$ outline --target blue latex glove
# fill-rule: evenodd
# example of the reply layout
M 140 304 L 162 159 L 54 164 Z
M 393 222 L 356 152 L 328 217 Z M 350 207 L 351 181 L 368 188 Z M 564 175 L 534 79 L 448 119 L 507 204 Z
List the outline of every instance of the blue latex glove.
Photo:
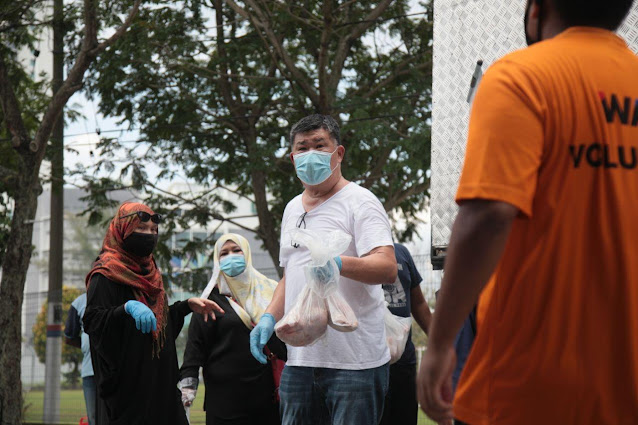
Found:
M 135 321 L 137 329 L 146 334 L 157 329 L 157 323 L 156 318 L 151 310 L 144 304 L 138 301 L 128 301 L 124 307 L 125 310 Z
M 263 350 L 273 333 L 276 321 L 274 317 L 269 313 L 265 313 L 261 318 L 250 334 L 250 347 L 251 353 L 256 360 L 263 364 L 267 364 L 267 358 L 264 353 Z
M 312 268 L 312 274 L 317 281 L 321 283 L 328 283 L 334 279 L 335 271 L 330 261 L 323 266 L 315 267 Z M 342 261 L 340 257 L 334 257 L 333 261 L 334 261 L 338 268 L 339 273 L 342 267 Z
M 337 265 L 340 272 L 341 272 L 342 268 L 342 260 L 340 256 L 336 256 L 338 257 L 334 257 L 334 260 Z

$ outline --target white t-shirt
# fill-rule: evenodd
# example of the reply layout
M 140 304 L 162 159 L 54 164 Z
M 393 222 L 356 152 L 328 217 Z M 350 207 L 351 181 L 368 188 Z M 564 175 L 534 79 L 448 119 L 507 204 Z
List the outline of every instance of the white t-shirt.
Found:
M 303 347 L 288 346 L 288 365 L 297 366 L 357 370 L 375 368 L 389 362 L 390 356 L 385 337 L 384 314 L 385 308 L 382 284 L 372 285 L 341 277 L 337 288 L 352 308 L 359 322 L 359 328 L 352 332 L 339 332 L 328 326 L 326 335 L 311 346 Z M 382 204 L 370 191 L 354 183 L 350 183 L 323 203 L 306 214 L 303 220 L 307 229 L 325 232 L 341 230 L 353 236 L 351 244 L 342 255 L 360 257 L 381 246 L 393 246 L 390 223 Z M 280 265 L 285 268 L 285 312 L 289 311 L 306 283 L 303 266 L 310 261 L 310 252 L 304 245 L 294 249 L 288 232 L 298 225 L 302 228 L 301 218 L 305 211 L 302 204 L 302 195 L 298 195 L 286 205 L 283 217 L 281 235 Z

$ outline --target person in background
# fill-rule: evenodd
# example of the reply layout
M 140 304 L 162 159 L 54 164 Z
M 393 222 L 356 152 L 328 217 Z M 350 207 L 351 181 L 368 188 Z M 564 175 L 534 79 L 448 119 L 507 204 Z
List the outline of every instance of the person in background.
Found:
M 444 425 L 456 420 L 469 425 L 567 425 L 638 424 L 638 203 L 638 57 L 615 32 L 635 3 L 631 0 L 528 0 L 522 29 L 530 46 L 510 54 L 491 65 L 482 80 L 472 107 L 465 160 L 455 201 L 460 205 L 451 233 L 441 290 L 430 328 L 429 341 L 419 372 L 419 401 L 429 417 Z M 455 363 L 454 337 L 477 301 L 477 334 L 453 400 L 450 385 Z
M 186 425 L 187 421 L 181 401 L 181 394 L 177 387 L 178 367 L 175 340 L 182 328 L 185 316 L 192 311 L 215 319 L 214 311 L 224 312 L 214 301 L 196 298 L 177 302 L 169 307 L 161 274 L 152 255 L 158 240 L 158 226 L 163 218 L 141 203 L 123 203 L 110 223 L 99 255 L 86 278 L 87 292 L 87 305 L 83 320 L 85 332 L 89 335 L 92 361 L 94 367 L 98 398 L 96 417 L 98 425 L 139 425 L 143 424 L 164 425 Z
M 409 251 L 404 245 L 395 243 L 394 247 L 398 270 L 398 277 L 394 284 L 386 284 L 382 285 L 388 307 L 393 315 L 404 317 L 412 316 L 423 331 L 427 334 L 431 318 L 431 312 L 420 287 L 422 280 Z M 403 355 L 396 363 L 390 366 L 390 381 L 388 393 L 386 397 L 381 425 L 416 425 L 418 416 L 418 407 L 416 389 L 416 353 L 410 332 Z
M 455 393 L 463 370 L 471 351 L 472 346 L 477 333 L 476 318 L 476 307 L 475 305 L 471 312 L 464 322 L 461 328 L 456 336 L 454 345 L 457 362 L 452 377 L 452 391 Z
M 456 358 L 456 364 L 452 376 L 452 397 L 455 392 L 467 359 L 471 351 L 472 345 L 476 336 L 477 331 L 476 322 L 476 307 L 475 305 L 470 314 L 463 323 L 461 328 L 455 337 L 454 346 Z M 435 293 L 435 299 L 438 299 L 439 289 Z
M 311 273 L 327 276 L 337 267 L 341 273 L 337 288 L 357 317 L 359 325 L 355 331 L 344 333 L 328 327 L 323 340 L 313 345 L 300 347 L 288 346 L 288 360 L 283 373 L 280 387 L 282 420 L 283 425 L 320 424 L 347 425 L 374 425 L 380 422 L 388 383 L 390 353 L 385 338 L 383 284 L 396 281 L 397 269 L 390 223 L 383 205 L 370 191 L 343 178 L 341 168 L 346 149 L 340 143 L 340 131 L 337 122 L 330 116 L 315 114 L 302 119 L 292 127 L 290 137 L 291 153 L 290 158 L 305 190 L 287 204 L 282 218 L 280 264 L 286 272 L 277 287 L 272 302 L 251 334 L 251 350 L 256 358 L 265 363 L 264 346 L 273 333 L 275 325 L 292 306 L 306 284 L 304 269 L 311 261 L 309 248 L 293 242 L 289 233 L 293 228 L 304 228 L 319 232 L 344 231 L 353 236 L 347 251 L 322 267 L 315 268 Z
M 249 425 L 253 424 L 280 425 L 279 406 L 273 371 L 277 372 L 276 364 L 271 361 L 264 365 L 256 360 L 250 353 L 250 332 L 263 315 L 272 298 L 277 282 L 266 277 L 253 267 L 249 243 L 243 236 L 231 233 L 221 236 L 216 242 L 213 255 L 213 275 L 202 296 L 216 302 L 226 312 L 215 321 L 205 321 L 200 315 L 191 319 L 183 363 L 180 370 L 182 401 L 186 407 L 191 406 L 195 398 L 200 367 L 203 367 L 203 376 L 206 389 L 204 404 L 207 425 Z M 273 334 L 267 346 L 281 361 L 286 359 L 286 346 Z
M 84 331 L 82 319 L 85 313 L 87 298 L 86 293 L 83 293 L 73 301 L 69 310 L 64 332 L 66 343 L 75 347 L 81 348 L 83 356 L 81 371 L 82 382 L 86 409 L 89 425 L 96 425 L 96 418 L 95 414 L 96 408 L 96 387 L 91 359 L 89 337 Z

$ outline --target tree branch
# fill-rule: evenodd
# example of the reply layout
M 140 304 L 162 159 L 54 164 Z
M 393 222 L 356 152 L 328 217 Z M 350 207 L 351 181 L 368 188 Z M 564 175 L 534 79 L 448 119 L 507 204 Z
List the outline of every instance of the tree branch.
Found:
M 269 80 L 278 81 L 285 80 L 285 78 L 273 76 L 269 71 L 268 75 L 256 75 L 230 74 L 225 74 L 217 72 L 205 67 L 182 61 L 179 61 L 174 64 L 167 64 L 167 68 L 181 68 L 200 76 L 208 79 L 214 82 L 218 82 L 219 81 L 218 77 L 228 77 L 233 79 L 248 80 Z
M 359 1 L 360 0 L 350 0 L 343 3 L 337 7 L 337 11 L 348 8 Z
M 212 217 L 217 220 L 222 222 L 225 221 L 234 225 L 244 230 L 252 232 L 257 234 L 259 230 L 248 227 L 237 222 L 232 219 L 224 217 L 221 215 L 217 213 L 212 213 Z
M 327 68 L 328 67 L 329 47 L 330 36 L 332 31 L 333 15 L 332 7 L 333 2 L 329 0 L 323 2 L 323 14 L 324 24 L 319 47 L 318 62 L 319 96 L 319 110 L 321 114 L 329 114 L 329 107 L 332 103 L 333 97 L 334 94 L 329 91 L 329 76 Z
M 394 148 L 393 146 L 387 146 L 382 149 L 377 158 L 374 167 L 371 169 L 369 174 L 361 184 L 365 188 L 369 188 L 381 177 L 383 169 L 386 164 L 388 159 Z
M 297 4 L 292 5 L 296 7 L 304 12 L 313 18 L 311 19 L 304 18 L 294 13 L 293 12 L 289 1 L 285 1 L 283 2 L 276 2 L 276 4 L 280 6 L 286 10 L 290 17 L 299 22 L 317 31 L 321 31 L 323 20 L 316 17 L 309 11 L 301 5 Z
M 19 28 L 27 27 L 31 27 L 50 26 L 53 21 L 49 20 L 47 21 L 35 21 L 28 23 L 13 22 L 6 25 L 0 26 L 0 33 L 7 32 Z
M 22 147 L 28 149 L 31 142 L 22 117 L 19 104 L 9 78 L 4 56 L 0 53 L 0 102 L 4 115 L 5 122 L 12 136 L 12 144 L 14 148 Z
M 82 42 L 82 51 L 89 51 L 98 45 L 97 35 L 98 29 L 98 23 L 96 5 L 97 0 L 84 0 L 84 34 Z
M 407 75 L 415 71 L 419 71 L 424 69 L 431 68 L 432 64 L 430 61 L 426 63 L 422 63 L 418 65 L 410 65 L 408 69 L 403 69 L 397 72 L 397 69 L 403 68 L 411 63 L 409 61 L 405 61 L 405 62 L 401 64 L 386 78 L 382 80 L 374 87 L 362 95 L 363 98 L 370 98 L 376 95 L 378 92 L 392 83 L 398 78 L 402 76 Z
M 253 110 L 253 114 L 257 116 L 261 116 L 265 113 L 267 106 L 272 104 L 273 100 L 270 91 L 274 84 L 274 80 L 270 79 L 267 83 L 264 88 L 261 92 L 257 100 L 254 105 Z M 276 64 L 272 63 L 268 71 L 268 75 L 274 78 L 275 73 L 277 68 Z
M 416 194 L 426 191 L 429 187 L 429 181 L 424 182 L 419 184 L 414 185 L 403 191 L 394 194 L 385 201 L 384 207 L 386 211 L 390 211 L 399 205 L 403 202 L 408 198 Z
M 195 200 L 186 198 L 178 194 L 173 193 L 160 188 L 151 182 L 146 179 L 146 184 L 152 188 L 166 195 L 171 196 L 182 201 L 186 205 L 193 205 L 199 208 L 204 209 L 209 209 L 206 207 L 200 207 Z M 242 229 L 255 233 L 257 233 L 257 230 L 246 226 L 236 222 L 233 218 L 225 217 L 219 213 L 209 210 L 209 215 L 214 219 L 223 222 L 225 221 L 234 225 Z M 247 218 L 244 216 L 233 217 L 236 219 Z
M 254 13 L 249 13 L 232 0 L 225 0 L 227 4 L 241 16 L 250 19 L 256 29 L 263 31 L 266 37 L 262 37 L 268 49 L 274 48 L 277 55 L 283 62 L 288 73 L 291 77 L 302 89 L 315 105 L 319 105 L 319 96 L 315 90 L 312 83 L 295 64 L 295 62 L 284 48 L 283 45 L 274 32 L 270 25 L 270 21 L 263 10 L 258 6 L 254 0 L 246 0 L 246 4 L 250 6 Z
M 392 1 L 393 0 L 383 0 L 368 14 L 362 22 L 354 26 L 348 35 L 340 38 L 335 54 L 335 58 L 332 68 L 333 69 L 329 83 L 329 90 L 334 93 L 342 76 L 343 69 L 353 43 L 357 39 L 369 28 L 373 25 L 382 13 L 388 8 Z
M 348 37 L 352 40 L 359 38 L 370 26 L 372 26 L 381 15 L 389 6 L 393 0 L 383 0 L 366 16 L 362 22 L 354 27 Z
M 240 197 L 242 197 L 247 200 L 253 203 L 255 202 L 254 199 L 253 199 L 248 196 L 243 194 L 238 191 L 231 189 L 223 185 L 218 185 L 218 187 L 223 189 Z
M 94 53 L 96 56 L 114 43 L 123 36 L 131 25 L 134 19 L 138 13 L 142 0 L 136 0 L 127 17 L 123 23 L 115 32 L 112 36 L 105 40 L 100 43 L 96 48 Z M 84 0 L 87 1 L 92 1 L 90 0 Z
M 228 75 L 230 73 L 224 38 L 224 21 L 222 4 L 222 0 L 214 0 L 214 4 L 216 21 L 217 43 L 217 54 L 221 60 L 220 66 L 223 68 L 221 74 L 223 74 L 218 80 L 221 93 L 227 108 L 229 109 L 230 115 L 243 115 L 242 110 L 240 107 L 241 99 L 234 99 L 232 91 L 232 82 Z
M 36 151 L 40 162 L 44 156 L 46 144 L 51 134 L 54 124 L 62 112 L 70 97 L 82 87 L 84 74 L 96 57 L 100 53 L 123 35 L 130 26 L 139 9 L 142 0 L 136 0 L 126 20 L 110 38 L 99 44 L 97 40 L 98 25 L 95 4 L 96 0 L 84 0 L 84 35 L 81 49 L 71 70 L 60 88 L 54 95 L 42 119 L 33 142 L 30 147 L 32 151 Z
M 37 26 L 50 24 L 50 22 L 43 22 L 36 20 L 26 23 L 22 22 L 25 15 L 29 12 L 42 7 L 37 3 L 44 3 L 44 0 L 32 0 L 30 1 L 23 1 L 3 2 L 2 8 L 0 8 L 0 22 L 9 24 L 0 27 L 0 32 L 5 32 L 17 28 L 31 26 Z

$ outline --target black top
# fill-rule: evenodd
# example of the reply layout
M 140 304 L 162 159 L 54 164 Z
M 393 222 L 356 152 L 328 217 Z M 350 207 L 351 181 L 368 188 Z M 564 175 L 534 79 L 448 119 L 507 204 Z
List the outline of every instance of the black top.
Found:
M 252 411 L 261 410 L 273 405 L 275 388 L 270 363 L 262 365 L 251 355 L 249 340 L 250 331 L 241 320 L 225 297 L 215 288 L 209 297 L 225 311 L 223 315 L 216 314 L 218 320 L 204 322 L 202 315 L 195 315 L 191 318 L 183 363 L 180 372 L 180 379 L 188 377 L 198 378 L 199 368 L 203 366 L 203 376 L 206 387 L 204 405 L 207 415 L 230 418 Z M 280 359 L 285 360 L 285 346 L 274 334 L 267 345 Z
M 181 401 L 181 392 L 177 389 L 178 375 L 178 367 L 175 340 L 183 326 L 185 316 L 191 312 L 187 302 L 177 302 L 170 306 L 165 331 L 166 340 L 158 358 L 152 356 L 153 341 L 151 334 L 144 334 L 136 328 L 134 319 L 124 311 L 124 306 L 126 302 L 135 298 L 131 287 L 113 282 L 102 275 L 97 274 L 92 277 L 88 292 L 87 306 L 83 321 L 86 333 L 90 336 L 91 355 L 93 363 L 97 388 L 97 421 L 99 425 L 188 425 Z
M 401 244 L 395 243 L 394 246 L 398 269 L 397 280 L 394 284 L 382 284 L 389 310 L 396 316 L 407 317 L 411 317 L 411 293 L 412 289 L 418 287 L 422 281 L 422 279 L 414 263 L 414 261 L 408 249 Z M 411 330 L 403 354 L 396 364 L 411 365 L 416 364 L 416 359 L 415 348 L 411 338 Z
M 71 305 L 68 312 L 67 318 L 64 329 L 64 333 L 65 337 L 71 340 L 75 340 L 81 343 L 82 326 L 81 319 L 77 310 L 73 305 Z

